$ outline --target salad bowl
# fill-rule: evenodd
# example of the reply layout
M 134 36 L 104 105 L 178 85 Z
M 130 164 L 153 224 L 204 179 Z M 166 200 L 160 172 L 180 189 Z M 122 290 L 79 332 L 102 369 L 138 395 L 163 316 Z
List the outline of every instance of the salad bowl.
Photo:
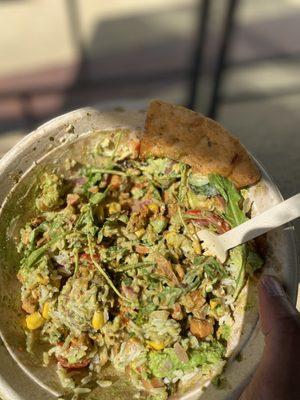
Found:
M 145 111 L 119 111 L 103 112 L 90 108 L 83 108 L 56 118 L 43 125 L 27 136 L 0 160 L 0 257 L 1 261 L 0 280 L 0 332 L 3 344 L 0 348 L 1 359 L 0 372 L 0 394 L 4 400 L 26 400 L 33 399 L 54 400 L 63 394 L 54 370 L 42 367 L 40 358 L 27 353 L 24 349 L 25 338 L 22 326 L 22 313 L 20 309 L 19 283 L 16 278 L 19 257 L 15 249 L 15 239 L 21 226 L 32 213 L 38 175 L 45 165 L 52 164 L 58 166 L 71 157 L 82 161 L 86 154 L 83 150 L 95 145 L 98 132 L 122 129 L 142 130 L 145 122 Z M 223 373 L 225 385 L 220 389 L 209 383 L 204 392 L 196 383 L 184 394 L 173 397 L 183 400 L 236 399 L 251 376 L 261 356 L 264 342 L 260 329 L 256 307 L 252 308 L 240 323 L 243 327 L 241 334 L 232 336 L 232 354 Z M 264 271 L 277 276 L 283 281 L 290 297 L 295 303 L 297 292 L 297 256 L 293 227 L 289 226 L 267 233 L 266 259 Z M 283 200 L 279 190 L 262 165 L 254 160 L 262 174 L 261 180 L 249 189 L 250 200 L 253 204 L 253 215 L 260 213 Z M 131 396 L 132 392 L 127 390 L 126 384 L 120 379 L 113 389 L 108 388 L 99 393 L 88 394 L 86 399 L 104 399 L 110 396 L 121 400 Z M 246 301 L 250 298 L 256 303 L 256 290 L 245 294 Z M 44 349 L 40 348 L 36 352 L 41 354 Z

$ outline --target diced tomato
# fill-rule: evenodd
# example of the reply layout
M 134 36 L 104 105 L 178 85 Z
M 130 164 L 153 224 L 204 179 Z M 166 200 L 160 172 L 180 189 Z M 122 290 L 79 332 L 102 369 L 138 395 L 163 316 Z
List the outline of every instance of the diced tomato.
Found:
M 185 212 L 187 213 L 186 214 L 197 217 L 197 216 L 200 217 L 201 213 L 201 211 L 199 210 L 189 210 Z
M 64 368 L 72 370 L 82 369 L 86 367 L 90 364 L 91 360 L 89 359 L 85 359 L 79 362 L 75 363 L 72 364 L 68 362 L 68 360 L 63 357 L 58 356 L 57 358 L 60 365 Z
M 81 369 L 87 367 L 90 363 L 92 361 L 88 358 L 82 360 L 82 361 L 75 363 L 69 363 L 67 359 L 61 356 L 58 356 L 56 357 L 60 365 L 64 368 L 72 370 Z M 58 342 L 57 345 L 61 347 L 64 345 L 64 342 Z M 76 346 L 76 344 L 71 342 L 71 347 L 72 345 L 72 344 Z
M 150 391 L 155 388 L 159 388 L 164 386 L 163 382 L 159 379 L 155 377 L 150 380 L 143 379 L 141 380 L 142 384 L 145 389 L 145 390 Z
M 145 379 L 141 379 L 141 382 L 143 386 L 146 391 L 150 391 L 153 389 L 153 385 L 152 387 L 151 382 Z
M 155 377 L 151 379 L 151 383 L 154 389 L 155 388 L 159 388 L 164 386 L 164 384 L 162 380 L 156 377 Z
M 92 263 L 92 260 L 90 254 L 84 253 L 83 252 L 80 256 L 81 261 L 82 260 L 85 260 L 91 263 Z M 93 254 L 93 258 L 96 260 L 99 260 L 100 259 L 100 255 L 98 254 Z
M 67 204 L 72 206 L 77 205 L 80 199 L 80 196 L 77 194 L 68 194 L 67 197 Z
M 136 252 L 141 255 L 145 255 L 149 253 L 149 248 L 145 246 L 141 245 L 136 245 L 135 248 Z
M 191 219 L 199 226 L 204 227 L 208 227 L 211 225 L 216 229 L 217 233 L 221 234 L 227 232 L 231 228 L 227 221 L 226 221 L 221 217 L 220 216 L 209 211 L 191 210 L 189 210 L 185 213 L 192 217 Z
M 129 322 L 130 321 L 129 318 L 128 319 L 125 315 L 121 315 L 120 317 L 121 323 L 122 325 L 126 326 Z
M 132 149 L 134 153 L 133 155 L 135 159 L 136 158 L 140 151 L 141 143 L 142 142 L 138 139 L 137 139 L 130 141 L 130 146 Z
M 123 285 L 121 291 L 123 295 L 129 300 L 133 300 L 132 301 L 136 300 L 137 296 L 137 294 L 132 287 Z
M 79 262 L 80 266 L 83 266 L 88 268 L 89 269 L 94 269 L 94 265 L 90 255 L 86 253 L 84 253 L 80 255 L 80 259 Z M 94 259 L 96 260 L 98 256 L 96 255 L 94 255 Z
M 145 181 L 146 182 L 136 182 L 134 186 L 134 188 L 142 189 L 147 187 L 148 185 L 149 184 Z
M 122 182 L 122 178 L 120 176 L 116 175 L 112 175 L 111 178 L 110 183 L 110 187 L 113 189 L 119 189 Z
M 90 262 L 92 261 L 90 255 L 86 253 L 82 253 L 80 256 L 80 259 L 85 260 Z

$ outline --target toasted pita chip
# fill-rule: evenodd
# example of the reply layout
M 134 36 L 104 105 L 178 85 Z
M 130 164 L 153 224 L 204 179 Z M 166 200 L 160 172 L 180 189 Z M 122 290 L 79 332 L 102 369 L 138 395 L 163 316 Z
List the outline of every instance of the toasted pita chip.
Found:
M 236 138 L 232 137 L 229 132 L 216 122 L 197 113 L 180 106 L 176 106 L 157 100 L 151 102 L 147 115 L 145 126 L 145 131 L 141 143 L 141 149 L 140 154 L 141 158 L 147 158 L 151 156 L 158 157 L 168 157 L 175 160 L 183 162 L 191 166 L 194 172 L 198 172 L 204 175 L 215 173 L 228 177 L 235 183 L 237 187 L 243 187 L 256 183 L 260 178 L 260 172 L 250 157 L 245 149 Z

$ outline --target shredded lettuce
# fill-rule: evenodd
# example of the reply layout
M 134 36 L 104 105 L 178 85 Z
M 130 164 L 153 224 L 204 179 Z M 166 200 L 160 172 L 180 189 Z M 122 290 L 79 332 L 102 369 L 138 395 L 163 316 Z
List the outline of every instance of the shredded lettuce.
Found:
M 195 194 L 211 197 L 217 195 L 218 193 L 216 186 L 212 185 L 209 181 L 208 177 L 197 174 L 190 174 L 188 181 L 189 186 Z
M 190 351 L 188 363 L 183 363 L 177 356 L 175 350 L 172 348 L 168 348 L 163 351 L 157 352 L 151 351 L 149 354 L 149 367 L 153 375 L 159 378 L 165 378 L 172 379 L 176 376 L 175 372 L 177 371 L 188 372 L 193 370 L 198 367 L 206 367 L 217 364 L 221 360 L 224 355 L 224 347 L 219 341 L 215 341 L 211 342 L 201 342 L 199 348 L 199 349 Z
M 147 165 L 146 165 L 140 168 L 147 174 L 152 175 L 156 177 L 160 175 L 164 175 L 167 169 L 171 165 L 172 161 L 166 158 L 160 158 L 156 159 L 150 158 L 147 161 Z
M 201 342 L 198 350 L 192 350 L 190 357 L 189 363 L 193 368 L 201 366 L 217 364 L 221 360 L 224 355 L 225 348 L 223 344 L 217 341 L 211 342 Z
M 41 179 L 40 190 L 41 188 L 40 196 L 36 200 L 36 206 L 39 211 L 43 211 L 50 210 L 54 209 L 62 205 L 64 202 L 62 198 L 63 194 L 63 181 L 56 174 L 52 173 L 47 173 L 47 172 L 42 175 Z
M 107 189 L 103 192 L 99 192 L 94 194 L 93 195 L 90 199 L 90 204 L 93 205 L 98 205 L 106 198 L 108 190 Z
M 247 246 L 244 244 L 230 250 L 229 254 L 229 258 L 227 262 L 230 269 L 231 274 L 235 280 L 236 286 L 234 294 L 234 299 L 238 296 L 244 284 L 245 277 L 246 273 L 252 274 L 258 269 L 262 267 L 263 261 L 261 257 Z
M 243 244 L 236 247 L 229 252 L 229 258 L 227 263 L 230 267 L 231 273 L 235 281 L 235 291 L 233 295 L 234 298 L 237 298 L 244 284 L 245 276 L 246 272 L 247 254 L 247 248 L 245 244 Z
M 161 352 L 151 351 L 149 354 L 149 366 L 151 373 L 155 376 L 159 378 L 167 378 L 171 379 L 174 378 L 174 371 L 178 370 L 182 370 L 185 368 L 185 364 L 180 361 L 175 352 L 173 348 L 168 348 Z
M 168 223 L 167 219 L 162 216 L 160 216 L 151 222 L 151 224 L 155 232 L 159 234 L 160 233 L 165 230 L 166 226 L 167 228 Z
M 219 336 L 223 339 L 227 341 L 228 341 L 229 338 L 231 334 L 231 327 L 229 325 L 225 324 L 224 324 L 220 326 L 217 332 L 218 336 Z
M 169 306 L 174 304 L 181 296 L 184 292 L 185 291 L 181 288 L 173 287 L 165 287 L 159 294 L 159 298 L 163 305 L 165 306 Z

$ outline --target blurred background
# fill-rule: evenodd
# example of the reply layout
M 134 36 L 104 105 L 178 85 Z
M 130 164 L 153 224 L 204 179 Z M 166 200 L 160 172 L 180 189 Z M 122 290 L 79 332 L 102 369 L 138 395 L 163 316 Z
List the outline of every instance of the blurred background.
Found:
M 254 153 L 274 176 L 285 196 L 293 194 L 299 190 L 300 140 L 300 0 L 76 0 L 0 0 L 0 152 L 4 153 L 19 138 L 49 118 L 79 107 L 90 105 L 103 109 L 119 107 L 146 108 L 149 99 L 158 98 L 188 106 L 220 121 Z

